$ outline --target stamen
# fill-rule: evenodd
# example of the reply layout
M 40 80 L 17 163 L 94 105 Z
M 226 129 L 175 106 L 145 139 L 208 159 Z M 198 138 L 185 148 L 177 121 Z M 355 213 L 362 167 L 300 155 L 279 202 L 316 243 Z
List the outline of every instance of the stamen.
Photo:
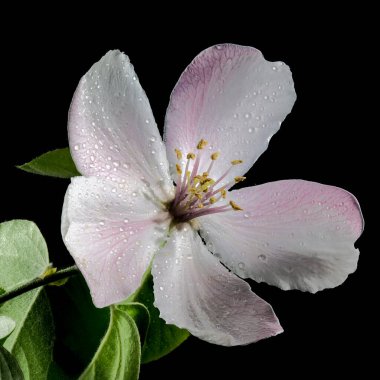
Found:
M 208 143 L 206 140 L 202 139 L 201 139 L 197 145 L 197 149 L 200 150 L 206 147 Z
M 211 154 L 210 158 L 212 159 L 210 160 L 216 161 L 220 154 L 220 152 L 213 152 L 215 153 Z
M 197 217 L 210 214 L 230 211 L 235 210 L 242 210 L 242 208 L 232 201 L 224 201 L 227 197 L 227 190 L 235 184 L 247 179 L 242 176 L 236 176 L 229 183 L 221 185 L 216 190 L 216 185 L 225 179 L 230 173 L 234 165 L 241 164 L 243 160 L 235 160 L 231 161 L 231 166 L 216 180 L 210 177 L 210 174 L 216 161 L 220 157 L 220 152 L 213 152 L 209 157 L 209 165 L 206 171 L 198 172 L 206 163 L 202 161 L 204 157 L 205 148 L 208 144 L 207 140 L 201 139 L 196 146 L 198 153 L 189 152 L 186 154 L 187 162 L 185 168 L 182 168 L 182 152 L 178 149 L 174 149 L 179 161 L 176 165 L 176 171 L 178 175 L 177 185 L 175 198 L 170 207 L 170 213 L 174 216 L 175 223 L 186 222 Z M 195 160 L 191 170 L 189 170 L 191 160 Z M 217 207 L 215 203 L 219 202 L 223 204 Z
M 182 153 L 179 149 L 175 149 L 175 152 L 178 160 L 181 160 L 182 158 Z
M 237 211 L 241 211 L 244 210 L 233 201 L 231 201 L 229 202 L 230 206 L 234 209 L 233 210 Z

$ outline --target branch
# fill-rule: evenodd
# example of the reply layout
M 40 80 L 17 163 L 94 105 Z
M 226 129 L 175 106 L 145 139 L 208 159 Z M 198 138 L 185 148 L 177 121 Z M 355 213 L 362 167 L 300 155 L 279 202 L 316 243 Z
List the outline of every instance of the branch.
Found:
M 18 287 L 0 296 L 0 305 L 5 302 L 25 293 L 42 286 L 76 275 L 80 273 L 79 268 L 76 265 L 60 270 L 53 274 L 42 279 L 38 278 L 34 279 L 29 282 Z

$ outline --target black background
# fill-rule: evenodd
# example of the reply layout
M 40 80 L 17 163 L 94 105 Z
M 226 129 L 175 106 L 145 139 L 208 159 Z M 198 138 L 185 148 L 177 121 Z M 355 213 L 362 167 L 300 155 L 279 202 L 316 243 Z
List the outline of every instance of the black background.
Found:
M 273 287 L 252 283 L 253 290 L 272 305 L 285 330 L 281 335 L 249 346 L 229 348 L 219 347 L 191 338 L 173 353 L 158 361 L 142 367 L 141 379 L 164 378 L 168 380 L 185 378 L 212 379 L 271 377 L 277 375 L 306 379 L 314 375 L 328 376 L 333 373 L 347 375 L 357 371 L 366 379 L 371 368 L 378 317 L 374 308 L 378 297 L 374 295 L 375 278 L 374 257 L 377 253 L 369 243 L 369 237 L 374 228 L 370 214 L 377 205 L 370 202 L 369 191 L 378 173 L 376 155 L 370 146 L 377 126 L 375 99 L 368 89 L 374 86 L 379 64 L 369 61 L 373 47 L 369 44 L 372 32 L 360 23 L 369 24 L 370 10 L 343 8 L 336 12 L 310 5 L 310 9 L 298 9 L 291 20 L 278 9 L 244 15 L 244 8 L 206 16 L 194 9 L 163 20 L 158 13 L 154 24 L 141 13 L 128 13 L 106 25 L 101 21 L 109 16 L 99 11 L 96 16 L 77 15 L 58 24 L 53 17 L 14 19 L 13 25 L 7 32 L 2 48 L 3 83 L 1 154 L 1 186 L 0 221 L 21 218 L 35 221 L 46 238 L 54 264 L 61 266 L 71 263 L 60 237 L 60 216 L 63 198 L 68 181 L 36 176 L 19 171 L 14 167 L 50 149 L 67 146 L 66 121 L 71 97 L 80 78 L 107 50 L 117 48 L 129 55 L 152 106 L 158 125 L 162 127 L 169 95 L 183 69 L 201 50 L 216 43 L 229 42 L 253 46 L 261 50 L 268 60 L 283 60 L 291 67 L 298 97 L 292 112 L 249 174 L 249 185 L 282 179 L 300 178 L 342 187 L 355 194 L 361 204 L 367 229 L 357 243 L 361 253 L 358 269 L 342 286 L 313 295 L 296 291 L 285 292 Z M 277 13 L 279 21 L 271 17 L 273 12 Z M 111 13 L 119 13 L 114 7 Z

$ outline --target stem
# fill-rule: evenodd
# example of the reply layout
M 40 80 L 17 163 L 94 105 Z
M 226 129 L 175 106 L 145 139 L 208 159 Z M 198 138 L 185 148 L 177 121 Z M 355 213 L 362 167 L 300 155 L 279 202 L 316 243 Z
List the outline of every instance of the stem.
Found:
M 74 265 L 61 270 L 60 270 L 53 274 L 49 276 L 42 279 L 38 278 L 34 279 L 29 282 L 22 285 L 0 296 L 0 305 L 5 302 L 25 293 L 42 286 L 76 275 L 80 273 L 78 267 Z

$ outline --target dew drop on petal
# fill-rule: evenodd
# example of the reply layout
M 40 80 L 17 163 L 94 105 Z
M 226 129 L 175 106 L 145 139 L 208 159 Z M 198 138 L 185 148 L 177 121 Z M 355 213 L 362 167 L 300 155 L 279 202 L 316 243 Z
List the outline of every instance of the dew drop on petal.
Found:
M 261 254 L 258 256 L 259 260 L 260 260 L 264 262 L 265 262 L 267 258 L 266 255 L 262 254 Z
M 238 267 L 239 269 L 244 270 L 245 268 L 245 264 L 243 262 L 239 262 Z

